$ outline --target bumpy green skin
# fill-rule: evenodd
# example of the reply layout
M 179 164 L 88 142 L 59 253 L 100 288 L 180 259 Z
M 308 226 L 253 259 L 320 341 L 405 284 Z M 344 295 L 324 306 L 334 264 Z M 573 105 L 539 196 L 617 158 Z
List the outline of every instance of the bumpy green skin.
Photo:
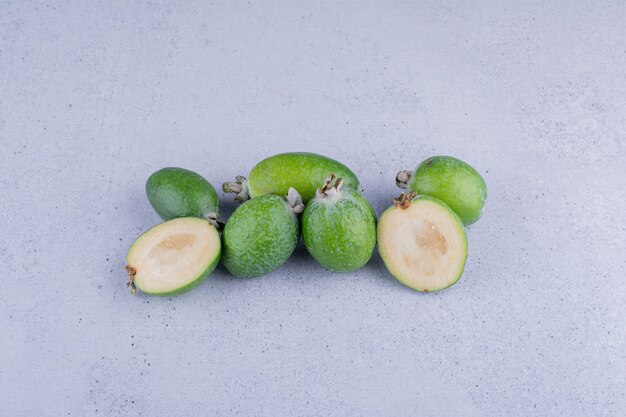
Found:
M 253 168 L 248 177 L 247 183 L 249 195 L 253 198 L 264 194 L 286 195 L 290 187 L 295 188 L 300 194 L 305 204 L 313 198 L 317 189 L 331 173 L 344 179 L 344 187 L 351 187 L 356 190 L 359 186 L 359 181 L 355 175 L 349 168 L 337 161 L 324 156 L 311 153 L 285 153 L 270 157 L 260 162 Z
M 412 175 L 407 187 L 407 192 L 414 191 L 418 194 L 433 196 L 445 203 L 456 212 L 466 226 L 475 222 L 481 217 L 487 196 L 487 187 L 482 177 L 476 170 L 466 163 L 458 159 L 447 156 L 435 156 L 427 159 L 420 164 Z
M 302 232 L 305 245 L 310 254 L 322 265 L 333 272 L 344 272 L 356 270 L 365 265 L 371 257 L 376 243 L 376 217 L 370 204 L 361 194 L 351 188 L 341 188 L 335 196 L 329 197 L 317 196 L 307 205 L 302 218 Z
M 421 200 L 425 200 L 433 202 L 439 205 L 445 213 L 447 213 L 453 220 L 458 233 L 462 235 L 464 244 L 463 251 L 465 255 L 463 261 L 463 265 L 460 272 L 457 277 L 444 286 L 436 288 L 431 288 L 426 291 L 422 288 L 412 286 L 410 282 L 403 281 L 396 272 L 395 266 L 385 258 L 379 247 L 379 253 L 387 269 L 394 278 L 404 285 L 418 292 L 436 292 L 441 291 L 450 287 L 458 282 L 464 271 L 468 250 L 468 244 L 466 232 L 462 221 L 458 214 L 442 201 L 436 198 L 425 195 L 421 195 L 414 198 L 411 203 Z M 394 210 L 400 210 L 394 204 L 384 211 L 380 218 L 381 221 L 385 215 Z M 377 232 L 378 235 L 386 232 L 379 228 Z
M 223 251 L 222 260 L 224 265 L 233 275 L 243 278 L 250 278 L 262 276 L 274 270 L 283 264 L 295 250 L 299 236 L 299 230 L 298 221 L 282 197 L 274 195 L 266 195 L 249 200 L 237 208 L 228 221 L 223 232 Z
M 181 217 L 197 217 L 204 218 L 211 213 L 217 216 L 219 209 L 219 198 L 214 188 L 206 179 L 192 171 L 180 168 L 167 167 L 153 173 L 149 178 L 146 184 L 146 192 L 149 200 L 154 209 L 164 220 L 168 220 Z

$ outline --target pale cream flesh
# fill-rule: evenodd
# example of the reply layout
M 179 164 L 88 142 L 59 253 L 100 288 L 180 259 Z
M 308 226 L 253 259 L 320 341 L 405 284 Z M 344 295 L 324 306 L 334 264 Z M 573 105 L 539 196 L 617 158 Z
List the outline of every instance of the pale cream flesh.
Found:
M 219 234 L 213 225 L 204 219 L 196 218 L 181 218 L 168 221 L 148 231 L 137 240 L 129 252 L 127 264 L 135 270 L 134 281 L 136 286 L 144 292 L 153 293 L 160 293 L 174 291 L 192 282 L 204 272 L 214 260 L 220 250 L 220 239 Z
M 464 229 L 457 219 L 450 214 L 446 208 L 427 200 L 415 200 L 406 209 L 396 208 L 385 212 L 381 218 L 378 227 L 378 243 L 381 256 L 389 270 L 398 280 L 415 289 L 422 291 L 435 291 L 446 287 L 454 283 L 463 271 L 467 249 Z

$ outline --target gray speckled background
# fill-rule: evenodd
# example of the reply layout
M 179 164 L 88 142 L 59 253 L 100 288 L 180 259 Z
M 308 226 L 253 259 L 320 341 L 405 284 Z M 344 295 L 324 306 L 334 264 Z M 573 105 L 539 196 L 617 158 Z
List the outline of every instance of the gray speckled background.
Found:
M 622 1 L 483 2 L 419 1 L 359 2 L 162 2 L 4 1 L 0 4 L 0 226 L 0 416 L 348 416 L 626 416 L 626 180 L 626 4 Z M 359 175 L 367 195 L 379 215 L 396 192 L 394 174 L 434 154 L 451 154 L 471 162 L 485 177 L 491 193 L 483 220 L 469 228 L 470 252 L 465 274 L 456 286 L 439 294 L 418 295 L 392 280 L 377 256 L 360 272 L 341 275 L 327 273 L 300 248 L 283 268 L 263 278 L 246 282 L 231 278 L 221 268 L 197 290 L 175 299 L 130 296 L 125 288 L 124 257 L 133 238 L 159 221 L 144 196 L 144 182 L 151 172 L 168 164 L 196 170 L 217 185 L 249 170 L 260 158 L 290 149 L 324 153 L 345 162 Z M 235 207 L 225 196 L 225 213 Z

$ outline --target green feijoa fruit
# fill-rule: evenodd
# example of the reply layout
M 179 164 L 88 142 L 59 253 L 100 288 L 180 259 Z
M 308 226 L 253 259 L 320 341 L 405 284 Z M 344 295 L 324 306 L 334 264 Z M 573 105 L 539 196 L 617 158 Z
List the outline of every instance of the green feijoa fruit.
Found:
M 169 220 L 150 229 L 136 239 L 128 251 L 127 260 L 127 269 L 129 277 L 128 285 L 134 294 L 136 288 L 147 294 L 167 296 L 183 293 L 199 285 L 215 268 L 220 258 L 221 248 L 220 236 L 215 226 L 207 220 L 193 217 Z
M 415 197 L 415 192 L 394 200 L 394 205 L 387 209 L 379 219 L 377 235 L 379 253 L 389 271 L 398 281 L 415 290 L 425 292 L 438 291 L 449 287 L 458 281 L 464 269 L 467 255 L 467 241 L 464 225 L 456 213 L 443 202 L 430 196 Z
M 297 244 L 299 236 L 299 227 L 296 215 L 304 210 L 300 196 L 294 189 L 289 189 L 286 202 L 283 197 L 275 195 L 266 195 L 253 198 L 237 208 L 228 221 L 223 231 L 223 253 L 222 260 L 224 265 L 233 275 L 243 278 L 250 278 L 264 275 L 276 269 L 284 263 L 293 252 Z
M 344 185 L 356 189 L 360 186 L 356 176 L 348 167 L 337 161 L 321 155 L 310 153 L 284 153 L 267 158 L 258 163 L 251 171 L 247 179 L 241 176 L 236 177 L 236 182 L 223 183 L 223 191 L 237 194 L 235 201 L 239 202 L 266 194 L 285 195 L 290 187 L 295 188 L 300 194 L 305 204 L 314 197 L 317 189 L 331 173 L 344 179 Z
M 466 163 L 458 159 L 447 156 L 435 156 L 425 160 L 413 172 L 407 171 L 402 171 L 397 174 L 396 180 L 398 187 L 407 189 L 407 192 L 414 192 L 419 194 L 432 196 L 442 201 L 455 211 L 465 225 L 469 225 L 477 221 L 481 216 L 487 197 L 487 188 L 484 180 L 476 170 Z
M 182 217 L 197 217 L 215 220 L 219 212 L 219 198 L 213 186 L 205 179 L 197 173 L 182 168 L 166 167 L 152 174 L 146 184 L 146 190 L 149 201 L 157 213 L 165 220 Z
M 376 217 L 370 204 L 359 192 L 349 187 L 343 187 L 341 177 L 335 181 L 331 174 L 322 188 L 317 190 L 316 196 L 307 205 L 302 218 L 302 234 L 305 245 L 308 251 L 321 265 L 334 272 L 343 272 L 356 270 L 364 266 L 372 255 L 376 242 Z

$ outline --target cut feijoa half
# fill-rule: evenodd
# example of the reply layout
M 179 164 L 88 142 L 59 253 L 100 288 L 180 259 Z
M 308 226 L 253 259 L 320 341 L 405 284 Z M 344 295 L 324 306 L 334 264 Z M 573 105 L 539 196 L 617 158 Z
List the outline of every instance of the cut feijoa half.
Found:
M 427 196 L 416 197 L 412 192 L 394 200 L 394 205 L 386 210 L 379 219 L 377 236 L 379 252 L 388 270 L 398 281 L 417 291 L 429 292 L 442 290 L 449 287 L 458 281 L 464 269 L 467 253 L 467 240 L 463 223 L 456 213 L 440 200 Z
M 215 226 L 207 220 L 193 217 L 170 220 L 153 227 L 138 238 L 130 248 L 127 257 L 127 269 L 129 276 L 128 286 L 134 294 L 136 288 L 147 294 L 166 296 L 179 294 L 190 290 L 200 284 L 215 268 L 220 258 L 221 250 L 221 243 L 219 234 Z

